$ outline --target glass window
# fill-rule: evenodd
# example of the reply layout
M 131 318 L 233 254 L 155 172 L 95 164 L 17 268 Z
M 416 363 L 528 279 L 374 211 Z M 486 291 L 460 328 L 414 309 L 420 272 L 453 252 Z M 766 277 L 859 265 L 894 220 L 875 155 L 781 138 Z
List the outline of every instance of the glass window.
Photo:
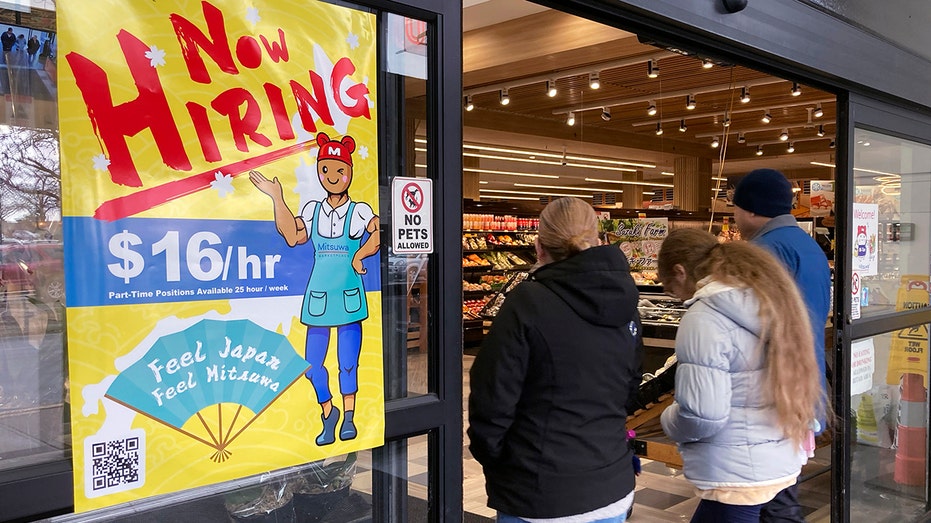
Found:
M 64 348 L 64 295 L 61 226 L 61 195 L 55 74 L 57 58 L 54 18 L 0 8 L 0 16 L 19 23 L 1 26 L 0 88 L 3 92 L 0 113 L 0 472 L 70 458 L 70 437 L 67 420 Z
M 428 521 L 431 498 L 427 471 L 429 451 L 428 436 L 422 435 L 385 445 L 391 452 L 383 453 L 367 450 L 208 488 L 172 495 L 159 500 L 145 500 L 98 511 L 94 515 L 96 521 L 119 521 L 129 523 L 141 523 L 153 521 L 226 521 L 254 523 L 308 521 L 335 523 L 373 520 L 374 475 L 381 474 L 381 479 L 401 489 L 401 503 L 392 507 L 395 513 L 385 516 L 386 521 Z M 389 459 L 401 463 L 397 468 L 373 462 L 373 455 L 391 455 Z M 87 514 L 71 514 L 49 520 L 58 523 L 85 520 Z
M 855 273 L 853 291 L 859 290 L 858 301 L 852 297 L 853 318 L 862 317 L 883 313 L 928 307 L 930 234 L 931 210 L 931 146 L 856 128 L 853 172 L 854 184 L 852 267 Z
M 383 119 L 386 127 L 384 138 L 387 145 L 387 182 L 390 187 L 393 177 L 427 177 L 427 140 L 415 137 L 425 135 L 427 124 L 426 102 L 428 62 L 428 25 L 422 21 L 387 13 L 384 21 L 387 82 L 384 90 L 392 94 L 384 97 L 389 101 L 386 112 L 397 117 Z M 389 247 L 387 251 L 389 288 L 386 305 L 388 324 L 398 326 L 386 337 L 386 400 L 425 394 L 431 391 L 431 384 L 428 344 L 430 333 L 429 304 L 432 294 L 429 289 L 429 267 L 432 254 L 399 254 Z M 387 217 L 381 221 L 383 229 L 391 226 L 392 220 Z
M 913 353 L 909 348 L 922 347 L 926 353 L 928 344 L 928 323 L 909 329 L 886 333 L 854 341 L 851 346 L 851 415 L 854 427 L 851 473 L 851 514 L 857 514 L 857 521 L 891 521 L 895 515 L 897 521 L 915 521 L 925 513 L 927 498 L 927 448 L 928 408 L 927 403 L 928 365 L 926 359 L 921 369 L 902 365 Z
M 56 76 L 57 44 L 54 11 L 23 13 L 0 8 L 2 18 L 18 22 L 0 27 L 0 32 L 11 30 L 15 40 L 0 53 L 0 88 L 5 96 L 0 101 L 0 292 L 0 472 L 56 461 L 70 462 L 69 392 L 65 353 L 65 305 L 61 224 L 61 180 Z M 382 303 L 384 314 L 385 387 L 387 400 L 428 393 L 434 380 L 428 375 L 429 297 L 429 255 L 399 255 L 386 246 L 391 225 L 390 188 L 394 176 L 425 177 L 426 158 L 417 158 L 415 135 L 426 136 L 427 47 L 428 25 L 422 21 L 387 14 L 379 17 L 379 29 L 384 51 L 379 66 L 387 78 L 379 110 L 390 116 L 381 118 L 380 140 L 384 151 L 380 177 L 384 262 Z M 227 516 L 234 501 L 245 511 L 252 500 L 255 509 L 269 509 L 282 499 L 277 494 L 293 488 L 297 500 L 300 486 L 322 494 L 348 481 L 369 487 L 352 490 L 361 497 L 347 498 L 353 507 L 371 515 L 371 451 L 366 451 L 349 461 L 336 459 L 272 473 L 234 483 L 241 489 L 208 496 L 231 486 L 227 484 L 210 487 L 187 499 L 207 495 L 213 505 L 203 508 Z M 412 491 L 424 506 L 412 501 L 410 510 L 426 511 L 426 436 L 411 440 L 409 453 L 417 458 Z M 316 484 L 323 472 L 336 475 L 336 483 Z M 331 520 L 355 520 L 347 514 Z

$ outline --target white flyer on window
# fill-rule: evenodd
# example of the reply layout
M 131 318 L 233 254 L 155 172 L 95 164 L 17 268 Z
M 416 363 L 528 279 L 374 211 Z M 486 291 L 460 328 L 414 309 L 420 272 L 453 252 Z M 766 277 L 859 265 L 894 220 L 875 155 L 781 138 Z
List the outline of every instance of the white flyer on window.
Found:
M 850 392 L 852 396 L 866 392 L 872 388 L 873 382 L 873 376 L 875 369 L 875 352 L 872 338 L 868 339 L 857 341 L 851 343 L 851 370 L 850 374 L 851 386 Z
M 876 275 L 878 271 L 878 240 L 877 236 L 878 228 L 878 217 L 879 213 L 877 204 L 853 203 L 853 231 L 854 235 L 853 250 L 853 270 L 859 272 L 861 276 Z

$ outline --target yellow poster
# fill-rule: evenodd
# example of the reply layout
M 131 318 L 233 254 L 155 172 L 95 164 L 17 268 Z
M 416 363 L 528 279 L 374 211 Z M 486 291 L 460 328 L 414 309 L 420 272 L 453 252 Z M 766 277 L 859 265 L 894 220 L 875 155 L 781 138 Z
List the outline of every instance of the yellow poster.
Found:
M 897 331 L 893 335 L 891 340 L 886 382 L 892 385 L 898 385 L 905 374 L 918 374 L 924 377 L 925 386 L 927 386 L 927 380 L 929 333 L 927 324 L 920 324 L 915 326 Z M 911 274 L 902 276 L 899 288 L 897 292 L 896 311 L 914 310 L 929 307 L 929 280 L 928 275 Z
M 57 4 L 60 56 L 59 81 L 70 393 L 76 512 L 248 476 L 383 444 L 384 420 L 376 98 L 376 28 L 373 14 L 309 0 L 101 1 L 62 0 Z

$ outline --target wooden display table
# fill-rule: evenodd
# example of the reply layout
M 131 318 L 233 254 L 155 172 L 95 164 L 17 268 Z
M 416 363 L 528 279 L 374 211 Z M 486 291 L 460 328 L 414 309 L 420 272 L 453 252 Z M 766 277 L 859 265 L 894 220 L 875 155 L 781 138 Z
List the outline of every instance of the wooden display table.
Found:
M 674 400 L 674 393 L 668 393 L 659 397 L 656 402 L 649 404 L 643 409 L 637 411 L 627 418 L 627 429 L 637 432 L 633 444 L 636 454 L 648 459 L 661 462 L 672 468 L 682 469 L 682 459 L 677 449 L 676 443 L 666 437 L 661 428 L 659 418 L 661 414 Z
M 656 402 L 649 404 L 643 409 L 637 411 L 628 417 L 627 428 L 636 432 L 636 436 L 633 442 L 635 453 L 640 456 L 651 460 L 661 462 L 672 468 L 682 469 L 683 464 L 682 459 L 677 449 L 677 444 L 668 438 L 663 432 L 659 418 L 662 413 L 674 400 L 674 393 L 670 392 L 659 397 Z M 803 470 L 803 476 L 820 473 L 830 468 L 830 461 L 826 464 L 818 460 L 810 460 Z M 826 432 L 816 439 L 816 448 L 822 448 L 830 445 L 832 440 L 831 432 Z

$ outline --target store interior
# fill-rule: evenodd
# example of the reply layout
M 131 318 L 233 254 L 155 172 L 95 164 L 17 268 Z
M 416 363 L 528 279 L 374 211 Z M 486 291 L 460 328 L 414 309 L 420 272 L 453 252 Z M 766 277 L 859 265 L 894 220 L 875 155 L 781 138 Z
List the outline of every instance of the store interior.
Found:
M 728 239 L 739 238 L 726 195 L 738 176 L 760 167 L 780 169 L 797 187 L 796 219 L 818 239 L 833 265 L 833 191 L 834 171 L 836 96 L 808 85 L 653 40 L 521 0 L 466 0 L 463 15 L 463 301 L 464 397 L 468 398 L 468 370 L 506 291 L 521 280 L 534 261 L 534 220 L 546 203 L 563 195 L 588 199 L 608 224 L 604 239 L 616 241 L 631 261 L 640 291 L 645 340 L 644 371 L 655 381 L 641 385 L 641 393 L 653 403 L 629 418 L 645 448 L 644 471 L 638 478 L 633 521 L 679 521 L 690 516 L 699 500 L 682 474 L 680 457 L 657 425 L 658 415 L 672 399 L 672 381 L 660 379 L 674 350 L 675 329 L 683 306 L 665 297 L 655 281 L 655 242 L 642 241 L 642 249 L 621 239 L 619 225 L 632 218 L 669 227 L 704 227 Z M 824 438 L 816 455 L 803 472 L 800 501 L 808 521 L 830 521 L 830 439 Z M 465 436 L 464 505 L 466 512 L 492 517 L 495 512 L 485 506 L 484 479 L 479 465 L 469 455 Z M 417 151 L 426 152 L 425 140 L 419 140 Z
M 834 270 L 834 202 L 837 96 L 799 80 L 770 73 L 519 0 L 465 0 L 463 15 L 463 339 L 464 399 L 469 396 L 469 368 L 507 291 L 523 279 L 534 262 L 535 220 L 546 203 L 564 195 L 588 199 L 600 214 L 603 238 L 626 252 L 639 293 L 645 346 L 641 400 L 646 407 L 630 415 L 627 426 L 637 431 L 637 450 L 644 458 L 644 471 L 637 479 L 633 521 L 677 521 L 690 517 L 699 500 L 682 474 L 681 457 L 658 425 L 658 416 L 673 399 L 672 359 L 675 333 L 684 306 L 665 296 L 655 280 L 655 256 L 661 243 L 643 232 L 700 226 L 728 241 L 740 238 L 728 197 L 740 176 L 756 168 L 780 169 L 795 186 L 796 200 L 792 213 L 821 247 Z M 920 173 L 931 160 L 931 148 L 858 128 L 853 138 L 854 205 L 875 206 L 879 219 L 869 240 L 871 266 L 857 299 L 865 315 L 904 310 L 910 287 L 926 288 L 926 244 L 905 232 L 926 221 L 929 180 Z M 852 393 L 850 418 L 853 436 L 850 507 L 864 521 L 896 521 L 923 514 L 926 461 L 894 443 L 897 432 L 914 429 L 896 425 L 896 403 L 903 374 L 917 384 L 924 367 L 905 363 L 904 345 L 928 342 L 927 329 L 917 334 L 901 331 L 862 341 L 870 371 Z M 808 522 L 830 521 L 832 490 L 832 440 L 829 432 L 817 439 L 817 450 L 800 475 L 799 501 Z M 487 508 L 481 467 L 471 457 L 465 435 L 464 502 L 466 513 L 492 517 L 495 511 Z M 416 147 L 421 173 L 425 163 L 426 141 L 420 138 Z M 830 320 L 824 329 L 828 351 L 834 346 L 835 332 Z M 827 354 L 829 389 L 834 378 L 833 354 Z

